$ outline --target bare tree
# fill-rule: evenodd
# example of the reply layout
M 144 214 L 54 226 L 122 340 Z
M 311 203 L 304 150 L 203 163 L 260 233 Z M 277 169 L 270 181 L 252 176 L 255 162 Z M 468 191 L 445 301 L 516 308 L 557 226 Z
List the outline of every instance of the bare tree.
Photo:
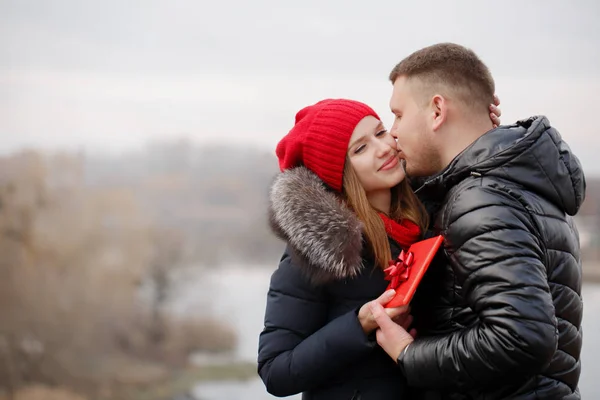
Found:
M 157 229 L 151 234 L 152 254 L 149 271 L 149 277 L 151 285 L 152 293 L 150 302 L 151 306 L 151 320 L 149 332 L 150 339 L 153 343 L 158 344 L 165 340 L 166 336 L 165 306 L 169 301 L 172 295 L 174 272 L 180 266 L 183 259 L 183 238 L 180 232 L 170 229 Z

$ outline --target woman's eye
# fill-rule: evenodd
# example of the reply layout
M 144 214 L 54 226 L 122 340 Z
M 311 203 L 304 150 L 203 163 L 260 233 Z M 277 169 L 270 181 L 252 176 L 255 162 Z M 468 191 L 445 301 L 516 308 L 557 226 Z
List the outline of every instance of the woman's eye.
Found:
M 354 153 L 357 154 L 358 154 L 363 151 L 366 147 L 366 145 L 362 144 L 364 145 L 361 145 L 355 149 Z
M 376 133 L 376 137 L 380 137 L 386 134 L 388 132 L 385 130 L 381 130 L 383 131 L 380 131 Z

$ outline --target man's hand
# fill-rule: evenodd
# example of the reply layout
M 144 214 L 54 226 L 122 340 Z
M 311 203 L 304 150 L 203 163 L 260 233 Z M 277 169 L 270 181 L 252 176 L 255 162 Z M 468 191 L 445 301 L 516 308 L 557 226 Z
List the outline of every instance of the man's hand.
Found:
M 410 329 L 414 319 L 412 315 L 408 313 L 405 313 L 395 317 L 390 318 L 394 321 L 394 322 L 402 327 L 414 338 L 416 338 L 417 333 L 416 329 Z
M 376 337 L 378 343 L 395 362 L 397 360 L 400 354 L 408 345 L 414 341 L 413 336 L 402 327 L 394 322 L 388 315 L 382 305 L 377 302 L 369 302 L 369 307 L 375 321 L 379 327 L 376 332 Z
M 498 106 L 500 105 L 500 100 L 499 98 L 495 93 L 494 98 L 494 103 L 489 105 L 490 116 L 491 122 L 492 120 L 493 128 L 494 128 L 498 127 L 501 123 L 500 118 L 501 114 L 501 110 Z

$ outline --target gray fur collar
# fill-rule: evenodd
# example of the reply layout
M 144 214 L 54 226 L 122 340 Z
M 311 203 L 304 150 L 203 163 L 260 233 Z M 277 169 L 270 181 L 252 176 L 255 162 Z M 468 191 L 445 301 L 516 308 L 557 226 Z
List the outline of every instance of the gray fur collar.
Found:
M 320 283 L 349 278 L 356 276 L 362 268 L 362 223 L 356 216 L 338 197 L 334 192 L 330 191 L 316 175 L 305 167 L 297 167 L 280 173 L 275 179 L 270 190 L 269 218 L 271 227 L 275 234 L 287 242 L 293 251 L 292 255 L 311 280 L 316 283 Z

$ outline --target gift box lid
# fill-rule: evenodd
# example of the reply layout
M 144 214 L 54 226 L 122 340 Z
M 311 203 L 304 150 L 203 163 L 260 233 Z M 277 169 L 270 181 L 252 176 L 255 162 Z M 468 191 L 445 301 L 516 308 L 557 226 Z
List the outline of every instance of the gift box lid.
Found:
M 439 235 L 434 237 L 424 240 L 412 244 L 408 250 L 402 252 L 400 255 L 386 271 L 386 279 L 391 280 L 386 290 L 392 289 L 396 289 L 396 294 L 392 300 L 384 306 L 390 308 L 402 306 L 409 304 L 419 284 L 443 241 L 443 237 Z

